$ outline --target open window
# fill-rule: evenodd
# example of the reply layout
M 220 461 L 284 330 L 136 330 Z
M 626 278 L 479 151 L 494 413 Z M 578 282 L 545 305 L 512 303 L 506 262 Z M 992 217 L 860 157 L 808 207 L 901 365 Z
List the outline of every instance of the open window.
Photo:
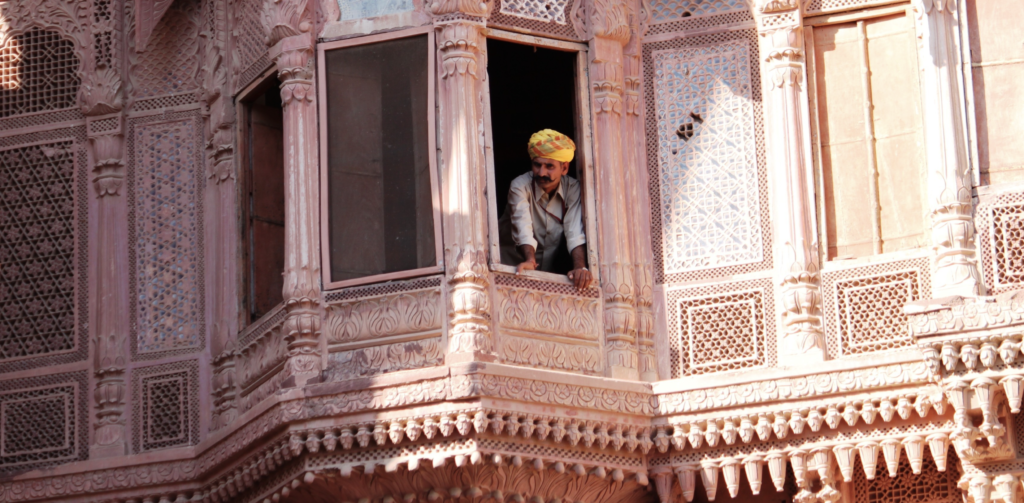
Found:
M 318 51 L 320 81 L 322 229 L 324 285 L 330 288 L 441 272 L 440 210 L 436 172 L 434 120 L 433 35 L 429 27 L 351 40 L 320 44 Z
M 508 227 L 509 191 L 514 179 L 531 171 L 531 161 L 527 147 L 532 134 L 543 129 L 552 129 L 570 137 L 576 145 L 575 157 L 569 164 L 567 175 L 579 183 L 587 264 L 592 272 L 597 271 L 594 241 L 596 233 L 591 210 L 593 193 L 589 161 L 590 143 L 590 115 L 587 98 L 586 67 L 586 45 L 550 40 L 493 30 L 487 30 L 487 93 L 490 105 L 485 109 L 488 173 L 488 205 L 491 269 L 503 272 L 514 272 L 518 263 L 509 259 L 508 247 L 515 247 L 509 231 L 502 232 L 502 226 Z M 564 275 L 571 269 L 572 263 L 564 236 L 554 267 L 550 272 L 529 271 L 525 274 L 552 280 L 567 281 Z
M 821 249 L 826 260 L 848 259 L 923 247 L 928 244 L 927 223 L 925 158 L 916 35 L 912 16 L 904 5 L 850 14 L 806 19 L 805 35 L 816 167 Z
M 284 258 L 284 184 L 283 113 L 278 80 L 272 75 L 253 89 L 242 101 L 242 136 L 244 143 L 240 185 L 243 217 L 242 232 L 246 323 L 253 323 L 282 302 Z

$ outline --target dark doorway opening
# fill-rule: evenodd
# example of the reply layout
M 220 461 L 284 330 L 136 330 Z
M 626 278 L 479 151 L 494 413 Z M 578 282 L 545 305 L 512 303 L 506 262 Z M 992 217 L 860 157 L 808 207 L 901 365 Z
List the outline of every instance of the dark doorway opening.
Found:
M 577 135 L 577 86 L 576 79 L 577 53 L 487 39 L 489 88 L 495 188 L 493 203 L 499 218 L 505 210 L 511 181 L 530 170 L 530 159 L 527 149 L 529 139 L 532 134 L 543 129 L 553 129 L 569 136 L 577 145 L 577 157 L 581 142 Z M 576 158 L 569 166 L 568 175 L 579 180 Z

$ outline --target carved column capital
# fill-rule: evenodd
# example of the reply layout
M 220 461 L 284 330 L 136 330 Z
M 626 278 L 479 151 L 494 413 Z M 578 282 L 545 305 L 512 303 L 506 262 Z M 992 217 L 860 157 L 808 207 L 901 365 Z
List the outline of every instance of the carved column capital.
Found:
M 804 52 L 803 31 L 794 12 L 783 14 L 760 17 L 762 29 L 758 32 L 765 41 L 764 59 L 767 64 L 768 74 L 773 88 L 786 86 L 803 87 L 805 53 Z M 763 28 L 767 24 L 776 26 L 771 28 Z M 776 22 L 782 26 L 775 25 Z
M 267 46 L 274 46 L 284 39 L 304 34 L 308 37 L 313 28 L 311 5 L 309 0 L 264 0 L 261 21 L 266 37 L 265 42 Z
M 589 11 L 590 16 L 587 25 L 589 30 L 588 38 L 602 38 L 612 40 L 623 46 L 630 40 L 631 34 L 629 22 L 629 6 L 625 0 L 590 0 Z
M 123 147 L 124 141 L 119 126 L 117 130 L 111 134 L 96 135 L 89 138 L 92 150 L 93 164 L 93 182 L 97 197 L 115 196 L 120 195 L 120 189 L 123 183 L 124 173 Z

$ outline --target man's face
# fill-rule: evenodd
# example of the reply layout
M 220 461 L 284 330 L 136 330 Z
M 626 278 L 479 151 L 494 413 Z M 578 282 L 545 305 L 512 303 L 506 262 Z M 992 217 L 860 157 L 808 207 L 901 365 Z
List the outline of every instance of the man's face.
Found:
M 537 157 L 532 160 L 531 168 L 534 182 L 543 190 L 548 193 L 554 192 L 558 188 L 562 176 L 566 175 L 568 171 L 569 163 L 557 161 L 549 158 Z

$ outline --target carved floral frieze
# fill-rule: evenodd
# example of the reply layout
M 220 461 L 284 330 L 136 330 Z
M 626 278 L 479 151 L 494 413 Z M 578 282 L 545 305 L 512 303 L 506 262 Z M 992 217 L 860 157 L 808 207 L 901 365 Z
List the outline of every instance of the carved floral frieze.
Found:
M 565 344 L 557 342 L 510 336 L 504 336 L 499 354 L 503 362 L 514 364 L 548 368 L 557 370 L 576 371 L 587 373 L 597 373 L 601 367 L 600 349 L 596 345 L 574 344 Z
M 444 353 L 441 338 L 435 337 L 421 340 L 376 346 L 332 353 L 329 358 L 326 374 L 328 380 L 342 380 L 376 375 L 403 370 L 440 365 L 444 360 Z
M 443 322 L 442 315 L 441 292 L 439 288 L 435 289 L 407 292 L 392 295 L 332 304 L 327 307 L 325 330 L 328 343 L 333 344 L 364 341 L 378 338 L 441 330 Z
M 589 341 L 597 341 L 599 336 L 599 303 L 597 299 L 515 288 L 497 287 L 499 301 L 499 327 L 529 332 L 581 339 Z

